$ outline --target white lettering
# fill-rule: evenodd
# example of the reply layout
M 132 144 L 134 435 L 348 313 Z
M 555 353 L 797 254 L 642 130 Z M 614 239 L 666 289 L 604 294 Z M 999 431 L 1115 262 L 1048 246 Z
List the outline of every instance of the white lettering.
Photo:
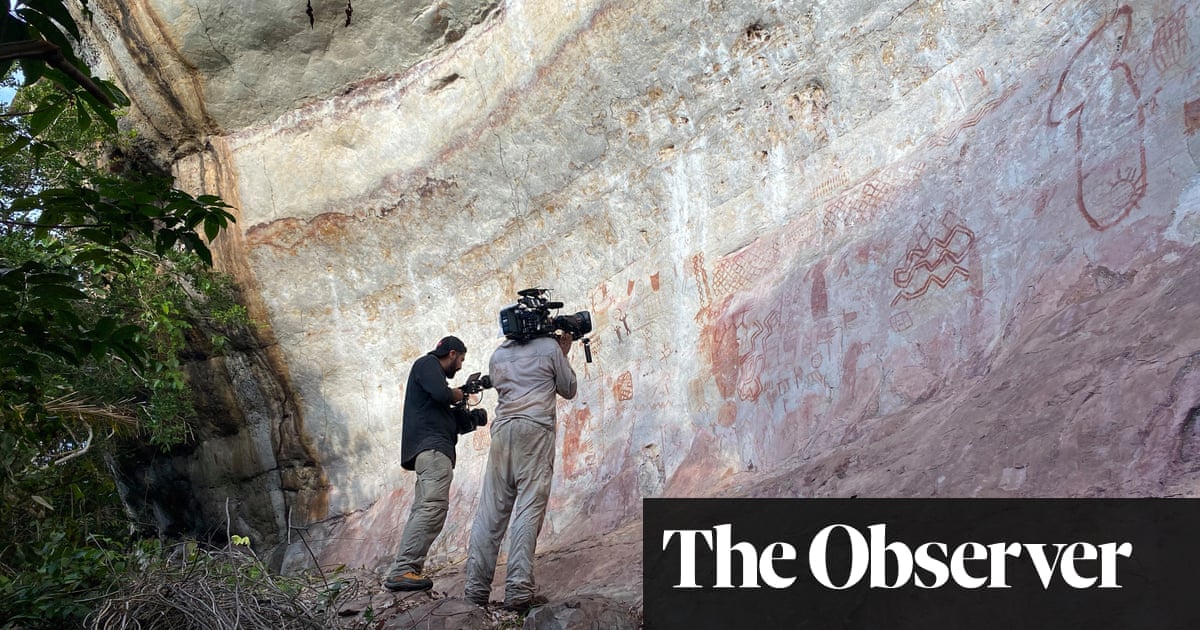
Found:
M 711 550 L 713 544 L 711 531 L 705 530 L 664 530 L 663 535 L 662 550 L 664 551 L 668 548 L 671 539 L 675 534 L 679 534 L 680 546 L 680 583 L 673 588 L 700 588 L 696 581 L 696 539 L 698 535 L 703 538 Z
M 808 551 L 809 571 L 817 582 L 826 588 L 840 591 L 853 588 L 869 575 L 869 588 L 896 589 L 911 585 L 923 589 L 940 588 L 952 582 L 960 588 L 971 589 L 987 588 L 1002 589 L 1013 588 L 1008 582 L 1008 558 L 1019 558 L 1026 553 L 1043 587 L 1048 589 L 1057 574 L 1072 589 L 1123 588 L 1118 581 L 1118 558 L 1132 558 L 1133 546 L 1131 542 L 1094 544 L 1086 542 L 1060 543 L 992 543 L 966 542 L 952 549 L 944 542 L 926 542 L 913 549 L 903 541 L 888 541 L 886 524 L 869 525 L 867 536 L 848 524 L 833 524 L 823 528 L 811 540 Z M 661 549 L 666 551 L 678 535 L 680 555 L 680 581 L 673 587 L 687 589 L 705 588 L 697 580 L 697 554 L 702 543 L 715 554 L 716 576 L 712 588 L 761 588 L 759 577 L 769 588 L 786 589 L 796 583 L 798 577 L 780 575 L 776 561 L 796 561 L 797 548 L 785 542 L 770 542 L 760 554 L 751 541 L 734 542 L 732 524 L 720 524 L 709 530 L 664 530 Z M 846 573 L 845 581 L 835 584 L 831 575 L 830 538 L 840 530 L 848 543 L 848 566 L 838 573 Z M 734 553 L 740 557 L 741 578 L 739 584 L 733 584 Z M 840 540 L 833 548 L 840 550 L 847 545 Z M 889 564 L 895 567 L 895 573 L 890 573 Z
M 956 548 L 951 556 L 951 574 L 956 584 L 969 589 L 980 588 L 987 582 L 987 578 L 981 578 L 975 577 L 968 573 L 964 564 L 968 561 L 975 561 L 986 559 L 987 548 L 982 544 L 974 542 L 968 542 Z
M 1063 549 L 1068 545 L 1059 543 L 1053 545 L 1056 549 L 1053 563 L 1048 563 L 1045 553 L 1045 544 L 1037 543 L 1039 544 L 1026 544 L 1025 547 L 1043 584 L 1044 588 L 1049 588 L 1049 584 L 1058 565 Z
M 756 569 L 758 558 L 757 553 L 752 544 L 748 542 L 741 542 L 731 545 L 732 533 L 732 524 L 724 524 L 713 527 L 716 534 L 716 579 L 715 588 L 733 588 L 731 577 L 731 555 L 733 551 L 740 553 L 742 558 L 742 588 L 759 588 Z
M 1119 545 L 1116 543 L 1105 543 L 1100 545 L 1101 561 L 1101 582 L 1098 588 L 1123 588 L 1116 582 L 1116 556 L 1131 557 L 1133 550 L 1132 543 L 1126 542 Z
M 810 570 L 818 582 L 828 588 L 836 590 L 844 590 L 854 586 L 866 573 L 869 563 L 869 548 L 866 539 L 855 528 L 841 524 L 834 524 L 826 527 L 819 531 L 812 541 L 809 548 L 809 560 Z M 835 528 L 842 528 L 850 538 L 851 550 L 851 561 L 850 572 L 845 583 L 840 586 L 834 585 L 829 576 L 827 561 L 827 550 L 829 536 Z
M 994 543 L 988 546 L 991 562 L 991 580 L 987 587 L 992 588 L 1011 588 L 1006 582 L 1006 556 L 1019 557 L 1021 553 L 1021 545 L 1014 543 L 1007 544 L 1003 543 Z
M 774 567 L 774 560 L 797 560 L 797 549 L 790 544 L 777 542 L 769 545 L 764 551 L 760 563 L 760 572 L 766 585 L 777 589 L 790 587 L 796 581 L 795 577 L 784 578 L 779 576 Z M 781 552 L 777 556 L 773 551 L 777 549 Z
M 901 542 L 886 543 L 886 524 L 876 524 L 868 527 L 870 534 L 870 559 L 871 567 L 870 584 L 872 588 L 884 588 L 891 589 L 903 587 L 908 581 L 912 573 L 913 560 L 909 548 Z M 886 573 L 888 554 L 895 556 L 897 567 L 897 575 L 894 583 L 888 585 Z
M 922 579 L 920 573 L 914 571 L 914 580 L 916 585 L 921 588 L 934 589 L 942 586 L 949 580 L 949 571 L 945 563 L 934 558 L 930 554 L 930 549 L 938 549 L 942 558 L 949 558 L 947 546 L 943 543 L 931 542 L 920 545 L 917 549 L 914 558 L 916 566 L 933 574 L 933 583 L 925 583 Z
M 1077 589 L 1085 589 L 1090 587 L 1096 582 L 1096 578 L 1081 576 L 1076 567 L 1076 560 L 1095 560 L 1098 556 L 1097 549 L 1092 545 L 1081 542 L 1070 544 L 1066 549 L 1066 553 L 1062 563 L 1061 571 L 1064 581 L 1070 586 Z

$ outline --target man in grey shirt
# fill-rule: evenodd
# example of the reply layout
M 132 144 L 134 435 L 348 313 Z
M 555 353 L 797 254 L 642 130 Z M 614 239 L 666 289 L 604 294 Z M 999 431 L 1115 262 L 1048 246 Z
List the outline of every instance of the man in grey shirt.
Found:
M 536 594 L 533 577 L 535 545 L 545 514 L 550 490 L 555 447 L 556 396 L 574 398 L 577 387 L 576 376 L 567 359 L 573 338 L 565 332 L 558 337 L 538 337 L 524 341 L 508 339 L 492 354 L 489 366 L 490 376 L 499 398 L 491 431 L 491 443 L 480 501 L 470 535 L 465 596 L 478 605 L 488 605 L 501 541 L 510 525 L 504 605 L 506 609 L 523 611 L 546 602 L 545 598 Z

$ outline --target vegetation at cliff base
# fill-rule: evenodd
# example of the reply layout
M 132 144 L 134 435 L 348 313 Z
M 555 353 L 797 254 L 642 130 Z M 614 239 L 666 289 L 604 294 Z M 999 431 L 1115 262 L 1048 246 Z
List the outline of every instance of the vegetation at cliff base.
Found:
M 118 115 L 128 99 L 114 86 L 93 76 L 72 49 L 80 34 L 63 0 L 5 3 L 0 15 L 0 75 L 16 97 L 0 107 L 0 492 L 3 496 L 0 529 L 0 626 L 26 628 L 77 626 L 140 551 L 129 536 L 134 529 L 112 477 L 114 456 L 120 448 L 169 447 L 187 440 L 193 406 L 180 361 L 198 321 L 245 321 L 245 311 L 235 303 L 230 282 L 211 271 L 210 241 L 234 220 L 227 205 L 215 196 L 194 196 L 174 187 L 170 175 L 138 156 L 136 135 L 118 130 Z

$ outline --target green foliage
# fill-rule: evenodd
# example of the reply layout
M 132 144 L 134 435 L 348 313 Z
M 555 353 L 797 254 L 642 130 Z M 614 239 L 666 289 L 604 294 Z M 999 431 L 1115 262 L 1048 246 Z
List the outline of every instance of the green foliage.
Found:
M 127 569 L 127 555 L 105 549 L 117 547 L 110 541 L 95 540 L 92 545 L 80 547 L 72 543 L 65 532 L 55 531 L 44 535 L 41 543 L 22 550 L 15 561 L 30 569 L 12 576 L 0 574 L 0 610 L 6 611 L 7 619 L 1 628 L 54 629 L 74 626 L 90 612 L 94 603 L 111 590 L 114 576 Z
M 23 78 L 23 85 L 32 85 L 43 79 L 60 87 L 60 96 L 44 103 L 45 107 L 31 120 L 32 138 L 38 136 L 51 119 L 71 108 L 80 128 L 87 129 L 96 120 L 115 129 L 114 105 L 128 105 L 128 99 L 110 83 L 92 77 L 74 51 L 73 42 L 80 40 L 80 32 L 69 11 L 64 0 L 29 0 L 14 2 L 7 0 L 0 4 L 0 76 L 10 76 L 16 69 Z M 82 0 L 80 7 L 86 19 L 90 15 L 86 0 Z
M 174 188 L 168 177 L 132 171 L 119 161 L 100 162 L 107 146 L 128 154 L 128 138 L 118 135 L 113 115 L 102 101 L 126 102 L 114 87 L 58 67 L 63 59 L 77 69 L 81 67 L 68 44 L 79 34 L 60 0 L 13 4 L 0 18 L 0 69 L 14 63 L 3 52 L 38 50 L 48 44 L 63 56 L 35 54 L 15 58 L 26 83 L 0 120 L 0 426 L 0 442 L 17 443 L 23 457 L 28 449 L 51 450 L 77 436 L 61 437 L 69 416 L 77 422 L 100 419 L 139 419 L 155 444 L 176 444 L 187 434 L 183 421 L 191 412 L 178 359 L 191 321 L 217 293 L 229 288 L 210 278 L 211 254 L 204 239 L 213 240 L 233 219 L 226 204 L 214 196 L 195 197 Z M 245 314 L 234 306 L 219 305 L 218 318 L 227 322 Z M 65 415 L 53 407 L 64 399 L 72 402 Z M 9 479 L 18 472 L 8 466 L 2 471 Z M 81 410 L 80 400 L 92 406 Z
M 114 438 L 166 449 L 187 439 L 194 412 L 181 358 L 190 346 L 207 342 L 206 353 L 222 347 L 221 326 L 245 324 L 247 312 L 234 301 L 232 283 L 211 271 L 212 258 L 208 245 L 234 218 L 217 196 L 193 196 L 174 188 L 169 176 L 135 167 L 122 157 L 135 154 L 130 135 L 118 133 L 116 106 L 129 103 L 113 85 L 92 77 L 71 48 L 79 33 L 62 0 L 33 0 L 0 4 L 0 83 L 21 86 L 11 104 L 0 107 L 0 492 L 4 505 L 0 516 L 0 619 L 11 617 L 20 628 L 77 626 L 91 599 L 104 592 L 125 561 L 97 545 L 97 536 L 126 537 L 130 528 L 110 472 Z

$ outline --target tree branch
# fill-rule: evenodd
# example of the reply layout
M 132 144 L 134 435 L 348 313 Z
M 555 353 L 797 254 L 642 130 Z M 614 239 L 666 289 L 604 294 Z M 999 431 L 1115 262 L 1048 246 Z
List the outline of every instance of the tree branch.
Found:
M 59 47 L 45 40 L 25 40 L 22 41 L 0 44 L 0 60 L 27 58 L 42 60 L 66 74 L 107 107 L 113 109 L 115 105 L 104 91 L 89 77 L 68 61 L 63 55 Z
M 94 436 L 94 432 L 90 424 L 85 424 L 88 431 L 88 437 L 79 448 L 55 460 L 53 463 L 57 465 L 61 465 L 72 459 L 76 458 L 86 453 L 90 448 Z

